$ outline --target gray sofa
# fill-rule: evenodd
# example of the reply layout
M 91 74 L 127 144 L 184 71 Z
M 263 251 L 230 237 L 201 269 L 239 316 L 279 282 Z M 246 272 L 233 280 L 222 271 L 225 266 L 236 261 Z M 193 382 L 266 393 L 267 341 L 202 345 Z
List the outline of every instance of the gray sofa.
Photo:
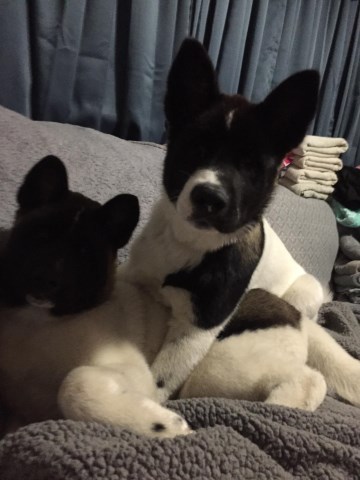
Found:
M 64 421 L 50 421 L 28 426 L 0 441 L 0 480 L 125 479 L 224 479 L 247 478 L 265 479 L 318 478 L 360 478 L 360 409 L 348 405 L 329 395 L 316 413 L 310 413 L 256 403 L 219 399 L 169 401 L 169 406 L 184 415 L 196 431 L 195 435 L 168 440 L 149 440 L 109 425 Z M 141 220 L 136 232 L 140 231 L 161 189 L 161 171 L 165 148 L 155 144 L 129 142 L 82 127 L 33 121 L 0 107 L 0 231 L 9 228 L 14 215 L 16 190 L 24 175 L 37 160 L 48 154 L 58 155 L 68 166 L 71 187 L 103 202 L 120 192 L 134 193 L 140 198 Z M 330 207 L 323 201 L 301 198 L 282 187 L 278 187 L 266 216 L 296 259 L 325 285 L 329 282 L 338 247 L 336 223 Z M 343 346 L 360 359 L 360 312 L 354 304 L 330 301 L 321 308 L 320 320 Z M 129 251 L 125 247 L 118 260 L 123 261 Z

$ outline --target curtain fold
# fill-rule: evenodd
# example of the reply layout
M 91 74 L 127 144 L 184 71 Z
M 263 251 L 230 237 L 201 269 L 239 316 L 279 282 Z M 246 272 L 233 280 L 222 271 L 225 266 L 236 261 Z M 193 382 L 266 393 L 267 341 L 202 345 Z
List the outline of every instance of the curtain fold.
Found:
M 30 57 L 30 46 L 29 18 L 27 4 L 23 0 L 0 1 L 0 103 L 28 116 L 32 116 L 32 101 L 31 97 L 32 85 L 32 67 Z
M 0 0 L 0 104 L 36 119 L 72 123 L 91 127 L 129 139 L 159 141 L 164 139 L 163 100 L 168 70 L 182 40 L 187 36 L 193 36 L 204 44 L 216 66 L 221 88 L 228 93 L 241 93 L 254 102 L 261 101 L 267 93 L 290 74 L 305 68 L 316 68 L 321 72 L 322 80 L 318 113 L 308 132 L 320 135 L 345 137 L 351 145 L 343 160 L 349 165 L 360 165 L 360 61 L 360 0 L 73 0 Z

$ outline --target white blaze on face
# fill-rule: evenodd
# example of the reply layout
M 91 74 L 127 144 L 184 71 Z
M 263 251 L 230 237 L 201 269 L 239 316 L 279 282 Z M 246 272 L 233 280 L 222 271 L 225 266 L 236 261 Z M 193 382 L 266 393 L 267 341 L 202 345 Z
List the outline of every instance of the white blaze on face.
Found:
M 228 129 L 232 128 L 231 127 L 231 126 L 235 112 L 235 110 L 231 110 L 226 116 L 225 118 L 225 122 Z
M 191 216 L 193 212 L 193 208 L 190 195 L 195 186 L 204 183 L 215 185 L 219 186 L 221 183 L 219 179 L 215 170 L 207 169 L 203 169 L 195 172 L 189 179 L 184 186 L 182 191 L 177 201 L 176 206 L 177 211 L 184 220 L 188 220 Z
M 29 305 L 41 308 L 50 309 L 54 307 L 54 303 L 49 300 L 44 299 L 40 299 L 36 298 L 31 295 L 26 295 L 26 301 L 27 301 Z

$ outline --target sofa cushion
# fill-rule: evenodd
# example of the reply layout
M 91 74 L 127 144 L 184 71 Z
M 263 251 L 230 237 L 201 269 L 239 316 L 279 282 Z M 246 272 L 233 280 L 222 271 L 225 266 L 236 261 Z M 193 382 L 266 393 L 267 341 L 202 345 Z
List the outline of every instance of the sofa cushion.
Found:
M 68 168 L 71 188 L 79 191 L 99 201 L 104 202 L 119 193 L 132 193 L 138 196 L 141 204 L 141 218 L 135 234 L 139 232 L 148 217 L 152 206 L 161 192 L 162 161 L 165 153 L 165 146 L 143 142 L 130 142 L 94 130 L 73 125 L 33 121 L 0 106 L 0 228 L 8 228 L 12 222 L 16 206 L 16 191 L 24 176 L 33 164 L 46 155 L 53 154 L 62 159 Z M 324 201 L 301 198 L 279 185 L 267 213 L 267 218 L 298 262 L 324 284 L 329 282 L 338 247 L 338 238 L 335 219 L 331 209 Z M 120 254 L 123 259 L 129 250 L 125 248 Z

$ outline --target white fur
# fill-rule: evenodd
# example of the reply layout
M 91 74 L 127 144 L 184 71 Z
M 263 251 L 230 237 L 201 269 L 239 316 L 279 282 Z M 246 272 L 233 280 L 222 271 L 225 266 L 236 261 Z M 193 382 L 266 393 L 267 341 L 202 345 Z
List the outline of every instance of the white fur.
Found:
M 227 114 L 225 118 L 225 122 L 228 129 L 230 130 L 232 123 L 234 115 L 236 111 L 235 109 L 233 110 L 232 110 L 228 113 Z
M 324 300 L 324 290 L 320 283 L 311 275 L 306 272 L 294 259 L 286 248 L 284 244 L 272 228 L 268 222 L 264 219 L 263 223 L 264 227 L 265 240 L 263 253 L 259 263 L 249 283 L 248 290 L 256 288 L 262 288 L 284 299 L 294 306 L 309 317 L 315 319 L 318 311 Z
M 205 358 L 194 371 L 183 387 L 180 396 L 185 397 L 222 396 L 228 398 L 251 400 L 256 400 L 309 410 L 315 410 L 322 401 L 326 393 L 326 384 L 322 375 L 306 365 L 307 357 L 307 321 L 303 319 L 300 330 L 287 326 L 254 331 L 247 331 L 240 335 L 228 337 L 221 341 L 214 344 Z
M 214 344 L 207 355 L 190 376 L 180 392 L 180 397 L 193 397 L 220 396 L 232 398 L 263 401 L 313 411 L 321 404 L 328 388 L 335 390 L 339 395 L 355 405 L 360 406 L 360 362 L 352 357 L 317 323 L 303 316 L 300 331 L 291 327 L 277 327 L 265 330 L 249 331 L 237 336 L 232 336 Z
M 249 289 L 266 287 L 267 290 L 276 295 L 282 297 L 288 288 L 301 276 L 307 272 L 295 261 L 283 243 L 267 221 L 264 219 L 263 223 L 265 238 L 263 253 L 258 265 L 252 277 L 249 285 Z
M 172 287 L 164 287 L 163 293 L 168 303 L 172 306 L 171 310 L 170 319 L 168 323 L 168 331 L 163 346 L 157 356 L 151 368 L 154 379 L 163 379 L 166 385 L 158 390 L 158 398 L 160 402 L 164 402 L 170 396 L 183 384 L 192 370 L 197 366 L 199 362 L 208 351 L 217 335 L 220 331 L 222 327 L 218 327 L 207 330 L 200 329 L 194 325 L 195 321 L 188 292 L 182 291 Z
M 309 345 L 308 364 L 312 367 L 318 369 L 325 377 L 329 388 L 336 391 L 339 395 L 355 405 L 360 406 L 360 362 L 347 353 L 321 326 L 314 322 L 307 321 Z

